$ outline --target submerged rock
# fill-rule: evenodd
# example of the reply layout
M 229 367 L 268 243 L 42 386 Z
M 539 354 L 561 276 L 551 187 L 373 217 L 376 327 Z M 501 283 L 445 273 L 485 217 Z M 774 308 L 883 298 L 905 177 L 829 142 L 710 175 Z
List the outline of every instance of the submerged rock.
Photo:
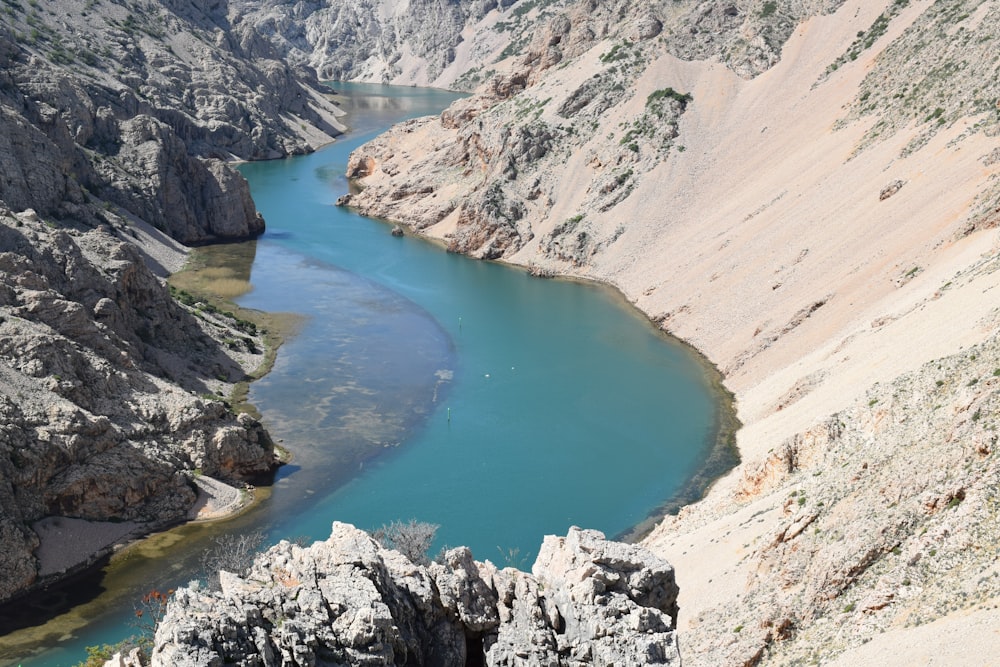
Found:
M 474 560 L 466 547 L 451 549 L 430 566 L 418 566 L 396 551 L 384 548 L 365 532 L 338 521 L 329 539 L 305 548 L 283 541 L 258 558 L 245 578 L 222 572 L 221 591 L 207 591 L 195 585 L 177 591 L 156 634 L 152 665 L 256 664 L 261 665 L 363 664 L 486 665 L 622 665 L 681 664 L 675 632 L 678 589 L 671 566 L 642 547 L 607 541 L 601 533 L 572 527 L 566 537 L 546 537 L 531 574 Z

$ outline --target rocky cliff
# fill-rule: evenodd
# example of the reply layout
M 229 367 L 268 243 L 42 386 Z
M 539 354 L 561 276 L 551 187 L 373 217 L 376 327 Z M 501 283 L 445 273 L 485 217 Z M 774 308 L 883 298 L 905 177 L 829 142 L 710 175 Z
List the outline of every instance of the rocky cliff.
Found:
M 233 23 L 263 36 L 294 62 L 307 63 L 326 80 L 361 80 L 386 83 L 456 87 L 456 79 L 463 78 L 466 86 L 479 76 L 472 71 L 499 57 L 523 29 L 529 29 L 532 22 L 523 16 L 536 5 L 560 4 L 520 2 L 513 0 L 435 0 L 391 1 L 355 0 L 348 2 L 261 2 L 257 0 L 242 0 L 230 4 Z
M 58 574 L 40 566 L 32 552 L 40 544 L 31 526 L 45 517 L 72 517 L 105 521 L 132 521 L 146 524 L 146 530 L 186 518 L 196 496 L 191 478 L 194 471 L 226 479 L 241 479 L 269 470 L 274 464 L 271 440 L 257 421 L 235 414 L 213 395 L 247 376 L 240 362 L 252 366 L 264 357 L 261 337 L 244 323 L 222 315 L 202 315 L 180 306 L 145 264 L 139 251 L 108 225 L 94 229 L 62 228 L 30 211 L 16 215 L 0 210 L 0 393 L 3 428 L 0 450 L 3 559 L 2 598 L 7 598 L 34 583 L 39 576 Z M 217 342 L 228 336 L 256 354 L 239 356 Z
M 737 398 L 742 465 L 717 483 L 706 499 L 665 520 L 644 543 L 677 566 L 682 589 L 678 627 L 687 665 L 797 664 L 839 658 L 841 664 L 911 664 L 930 659 L 917 648 L 948 644 L 960 665 L 997 648 L 993 630 L 1000 625 L 993 576 L 995 483 L 996 341 L 1000 325 L 993 299 L 1000 186 L 1000 92 L 993 46 L 1000 28 L 1000 13 L 991 2 L 635 2 L 583 1 L 545 18 L 517 54 L 490 66 L 494 71 L 472 96 L 434 118 L 414 120 L 356 151 L 350 169 L 360 188 L 347 202 L 363 212 L 398 221 L 459 251 L 527 266 L 540 275 L 575 275 L 614 284 L 659 326 L 691 342 L 717 364 Z
M 284 64 L 261 37 L 231 28 L 224 3 L 149 2 L 124 3 L 63 0 L 44 3 L 6 2 L 0 11 L 0 462 L 0 602 L 89 560 L 88 550 L 54 563 L 39 562 L 39 553 L 69 555 L 73 545 L 39 545 L 40 520 L 63 517 L 116 522 L 140 532 L 185 519 L 195 499 L 195 474 L 240 481 L 274 466 L 271 439 L 256 420 L 234 413 L 221 399 L 263 361 L 263 338 L 253 325 L 190 298 L 175 299 L 161 279 L 183 262 L 183 244 L 250 238 L 264 230 L 244 180 L 224 161 L 276 157 L 312 150 L 338 133 L 337 113 L 311 73 Z
M 641 547 L 606 541 L 601 533 L 572 528 L 566 537 L 546 537 L 531 574 L 475 561 L 467 548 L 450 549 L 431 565 L 417 565 L 398 552 L 381 547 L 369 535 L 346 524 L 334 523 L 330 539 L 304 548 L 283 541 L 258 558 L 246 577 L 222 573 L 221 591 L 213 592 L 194 586 L 178 590 L 157 630 L 151 664 L 165 666 L 223 664 L 292 665 L 319 664 L 384 665 L 423 664 L 450 665 L 680 665 L 675 631 L 677 588 L 671 566 Z
M 78 219 L 93 226 L 102 220 L 87 203 L 114 206 L 161 229 L 186 244 L 259 235 L 263 228 L 244 182 L 220 160 L 274 158 L 314 149 L 337 133 L 336 110 L 322 94 L 314 76 L 288 66 L 274 55 L 263 38 L 230 30 L 219 2 L 211 11 L 180 3 L 152 3 L 134 7 L 109 3 L 97 8 L 92 3 L 68 1 L 24 8 L 16 3 L 7 7 L 0 24 L 0 121 L 3 125 L 0 148 L 4 177 L 0 182 L 0 198 L 16 211 L 31 207 L 43 215 Z

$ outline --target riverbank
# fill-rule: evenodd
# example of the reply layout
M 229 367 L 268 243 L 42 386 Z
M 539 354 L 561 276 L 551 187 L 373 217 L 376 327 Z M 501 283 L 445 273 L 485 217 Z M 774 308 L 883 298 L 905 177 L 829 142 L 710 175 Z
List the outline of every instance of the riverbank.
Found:
M 828 68 L 889 5 L 849 1 L 829 15 L 810 18 L 793 30 L 778 62 L 755 78 L 742 78 L 718 61 L 684 61 L 650 47 L 623 54 L 640 73 L 612 115 L 588 116 L 573 110 L 600 98 L 594 73 L 622 77 L 612 38 L 546 72 L 541 57 L 509 62 L 490 89 L 434 119 L 395 130 L 355 153 L 363 188 L 350 203 L 381 218 L 410 221 L 418 231 L 482 258 L 498 257 L 544 274 L 580 276 L 613 284 L 664 329 L 701 350 L 721 371 L 738 407 L 740 465 L 715 483 L 705 499 L 664 520 L 644 541 L 677 567 L 686 664 L 738 664 L 767 658 L 778 664 L 854 649 L 877 635 L 985 604 L 992 592 L 966 592 L 947 573 L 947 563 L 990 570 L 991 539 L 956 507 L 991 507 L 997 499 L 987 483 L 997 470 L 989 433 L 994 421 L 997 318 L 994 306 L 998 140 L 987 115 L 960 116 L 946 122 L 899 121 L 897 109 L 867 112 L 860 101 L 883 92 L 869 77 L 874 68 L 899 92 L 909 80 L 879 63 L 891 43 L 907 50 L 906 72 L 928 54 L 922 48 L 943 19 L 928 1 L 908 3 L 865 57 Z M 643 133 L 622 136 L 624 127 L 638 127 L 664 86 L 685 97 L 673 148 L 653 161 Z M 630 188 L 608 209 L 596 195 L 616 192 L 616 183 Z M 535 82 L 504 102 L 504 82 Z M 584 17 L 572 16 L 564 42 L 587 25 Z M 919 401 L 910 388 L 920 386 L 930 398 Z
M 40 540 L 35 553 L 39 561 L 38 575 L 42 581 L 53 581 L 63 576 L 81 571 L 128 543 L 161 529 L 165 526 L 132 521 L 98 521 L 66 517 L 47 517 L 31 525 Z M 197 476 L 192 480 L 198 491 L 197 499 L 188 514 L 188 521 L 218 520 L 236 515 L 253 503 L 253 490 L 237 488 L 219 480 L 204 476 Z

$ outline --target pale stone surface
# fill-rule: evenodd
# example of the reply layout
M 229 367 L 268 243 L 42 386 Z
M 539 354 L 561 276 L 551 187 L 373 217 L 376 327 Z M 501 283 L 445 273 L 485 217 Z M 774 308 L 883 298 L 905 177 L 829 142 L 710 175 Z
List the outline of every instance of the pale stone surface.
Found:
M 266 665 L 329 663 L 359 665 L 423 664 L 462 665 L 476 652 L 485 665 L 680 665 L 674 628 L 677 589 L 672 568 L 643 547 L 608 542 L 601 533 L 571 528 L 566 538 L 547 538 L 531 575 L 474 561 L 468 548 L 451 549 L 429 567 L 415 565 L 399 553 L 383 548 L 367 534 L 347 524 L 334 523 L 330 539 L 305 548 L 282 542 L 259 557 L 246 577 L 221 573 L 221 591 L 212 592 L 193 587 L 178 589 L 157 632 L 152 665 L 232 663 Z
M 858 654 L 865 642 L 934 641 L 933 619 L 982 611 L 995 591 L 995 383 L 1000 322 L 995 305 L 1000 124 L 996 106 L 995 57 L 989 47 L 1000 18 L 992 3 L 777 2 L 767 18 L 764 6 L 716 2 L 671 3 L 671 11 L 630 2 L 581 3 L 539 28 L 535 42 L 505 63 L 470 97 L 437 117 L 411 122 L 359 149 L 352 160 L 363 188 L 348 205 L 399 222 L 462 252 L 527 266 L 533 274 L 581 276 L 613 284 L 658 325 L 696 346 L 723 371 L 743 425 L 736 438 L 744 463 L 716 484 L 705 500 L 664 521 L 644 543 L 678 567 L 681 642 L 689 665 L 799 664 Z M 662 25 L 658 37 L 642 42 L 638 18 L 649 10 Z M 947 626 L 973 646 L 988 646 L 974 627 Z M 907 655 L 882 653 L 888 664 L 908 664 Z M 946 63 L 952 75 L 924 78 Z

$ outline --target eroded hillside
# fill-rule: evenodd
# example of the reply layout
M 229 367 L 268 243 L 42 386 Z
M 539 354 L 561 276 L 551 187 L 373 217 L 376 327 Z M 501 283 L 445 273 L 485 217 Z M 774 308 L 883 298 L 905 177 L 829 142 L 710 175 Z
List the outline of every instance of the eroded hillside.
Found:
M 0 413 L 0 480 L 0 602 L 89 561 L 94 552 L 59 542 L 59 532 L 42 529 L 61 518 L 116 522 L 115 536 L 90 546 L 101 552 L 115 540 L 189 518 L 196 495 L 195 473 L 239 482 L 275 466 L 271 440 L 257 420 L 236 413 L 222 400 L 264 360 L 264 336 L 253 324 L 183 294 L 172 295 L 162 278 L 184 264 L 184 244 L 251 238 L 264 230 L 245 181 L 224 161 L 282 156 L 312 150 L 338 133 L 337 111 L 310 73 L 287 66 L 257 35 L 231 30 L 223 6 L 206 9 L 184 2 L 65 1 L 38 3 L 7 0 L 0 7 Z
M 742 463 L 701 501 L 665 522 L 645 541 L 679 568 L 681 641 L 686 664 L 798 664 L 839 654 L 848 665 L 883 631 L 934 642 L 939 625 L 959 614 L 980 614 L 1000 625 L 992 606 L 996 461 L 997 311 L 992 298 L 1000 201 L 1000 92 L 995 42 L 1000 36 L 1000 4 L 985 1 L 703 2 L 580 2 L 540 24 L 526 50 L 501 62 L 476 93 L 435 118 L 416 120 L 356 151 L 350 169 L 362 188 L 348 203 L 365 213 L 396 220 L 463 253 L 521 264 L 539 275 L 577 275 L 615 284 L 660 326 L 697 346 L 722 370 L 738 401 Z M 878 656 L 893 665 L 921 659 L 912 651 Z M 993 644 L 970 625 L 968 641 L 984 651 Z

